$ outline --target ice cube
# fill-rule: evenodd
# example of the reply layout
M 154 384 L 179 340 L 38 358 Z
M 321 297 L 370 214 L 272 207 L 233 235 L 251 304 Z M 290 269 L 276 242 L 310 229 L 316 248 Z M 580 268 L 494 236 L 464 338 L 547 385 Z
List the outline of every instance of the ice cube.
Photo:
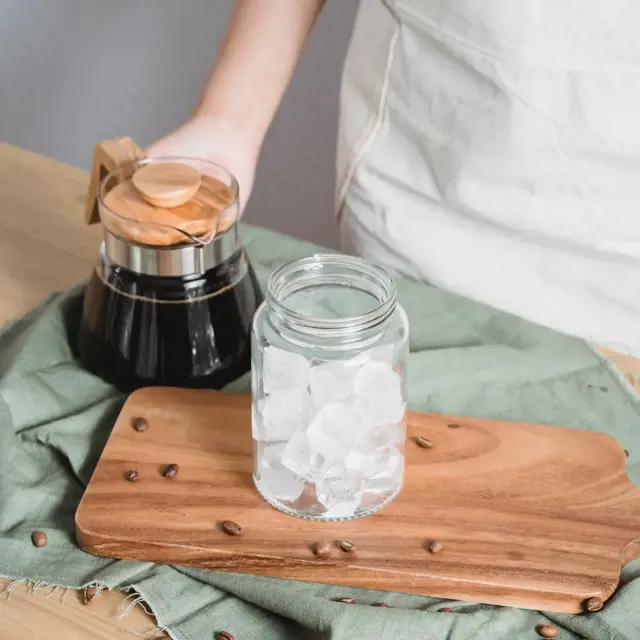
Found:
M 392 342 L 384 345 L 379 345 L 363 352 L 347 361 L 348 366 L 361 366 L 369 362 L 374 361 L 382 362 L 391 365 L 394 363 L 394 358 L 395 346 Z
M 400 445 L 405 441 L 405 424 L 403 420 L 396 424 L 382 425 L 362 432 L 362 434 L 353 446 L 360 452 L 374 453 L 393 446 Z
M 353 403 L 346 402 L 332 403 L 325 406 L 318 412 L 308 428 L 307 435 L 308 442 L 312 450 L 322 456 L 327 460 L 333 461 L 343 459 L 347 456 L 351 442 L 358 436 L 363 426 L 358 413 Z
M 361 506 L 362 498 L 362 494 L 360 493 L 355 496 L 353 500 L 346 502 L 339 502 L 329 509 L 323 514 L 323 518 L 330 519 L 340 519 L 353 517 Z
M 286 441 L 280 442 L 273 442 L 255 441 L 254 445 L 255 457 L 260 463 L 277 464 L 281 463 L 281 460 L 285 450 L 287 443 Z
M 402 478 L 404 466 L 404 459 L 398 450 L 392 447 L 383 452 L 379 452 L 371 456 L 362 487 L 363 491 L 368 494 L 379 494 L 390 493 L 397 490 L 402 483 Z
M 373 361 L 364 364 L 358 371 L 354 380 L 355 402 L 357 409 L 362 421 L 370 428 L 400 422 L 405 416 L 405 405 L 403 400 L 401 378 L 388 363 Z
M 392 477 L 385 477 L 383 478 L 367 480 L 363 483 L 363 492 L 366 496 L 373 495 L 390 494 L 398 490 L 400 482 L 400 480 Z
M 306 433 L 302 431 L 296 431 L 291 437 L 285 447 L 282 456 L 282 465 L 287 468 L 299 476 L 312 482 L 323 461 L 317 453 L 311 450 L 308 442 Z
M 388 449 L 370 456 L 368 465 L 366 471 L 366 478 L 374 480 L 384 478 L 395 478 L 402 474 L 403 466 L 403 456 L 393 447 Z
M 306 390 L 282 391 L 275 391 L 259 402 L 259 415 L 261 426 L 260 434 L 265 441 L 278 441 L 287 440 L 296 430 L 305 429 L 311 420 L 312 414 L 311 399 Z
M 345 466 L 350 471 L 366 473 L 369 465 L 371 455 L 366 451 L 355 449 L 350 450 L 345 459 Z
M 261 490 L 270 496 L 280 501 L 292 501 L 297 499 L 301 494 L 305 485 L 304 479 L 285 467 L 277 463 L 273 465 L 263 462 L 259 467 L 259 483 Z
M 261 419 L 260 414 L 258 410 L 257 403 L 254 401 L 252 404 L 252 436 L 254 440 L 263 440 L 263 428 Z
M 349 505 L 345 508 L 349 512 L 344 516 L 331 516 L 335 517 L 345 517 L 352 514 L 360 500 L 362 489 L 362 478 L 360 474 L 350 472 L 341 462 L 333 465 L 324 467 L 316 476 L 316 493 L 318 501 L 330 511 L 339 505 Z
M 361 474 L 366 480 L 372 478 L 385 478 L 390 477 L 402 472 L 403 456 L 394 446 L 390 446 L 380 449 L 376 449 L 366 448 L 357 443 L 351 448 L 345 459 L 344 464 L 348 471 Z
M 311 395 L 314 403 L 317 408 L 321 408 L 327 404 L 347 399 L 353 394 L 354 379 L 357 372 L 357 368 L 340 361 L 331 361 L 312 367 L 309 374 Z
M 264 392 L 268 394 L 280 390 L 303 390 L 307 388 L 309 381 L 309 363 L 305 357 L 299 354 L 268 345 L 264 352 L 263 367 L 263 380 Z

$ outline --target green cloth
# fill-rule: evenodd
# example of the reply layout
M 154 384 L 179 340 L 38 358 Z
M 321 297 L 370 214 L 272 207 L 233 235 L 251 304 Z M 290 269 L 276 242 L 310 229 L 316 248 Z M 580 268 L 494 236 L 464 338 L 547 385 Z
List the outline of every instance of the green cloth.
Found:
M 239 640 L 306 639 L 483 640 L 536 638 L 535 625 L 549 621 L 561 629 L 559 639 L 636 640 L 640 637 L 640 561 L 626 566 L 621 587 L 602 612 L 586 616 L 559 615 L 420 597 L 367 591 L 93 557 L 77 549 L 74 534 L 74 513 L 123 400 L 105 383 L 78 367 L 68 346 L 78 324 L 82 289 L 78 288 L 50 298 L 24 318 L 4 328 L 0 336 L 0 576 L 77 588 L 94 582 L 111 588 L 132 589 L 142 595 L 162 626 L 176 639 L 211 640 L 215 631 L 228 630 Z M 410 409 L 565 425 L 577 428 L 605 430 L 630 452 L 629 475 L 640 483 L 640 401 L 606 362 L 582 342 L 422 284 L 399 281 L 399 297 L 411 321 L 411 353 L 407 367 Z M 243 227 L 244 238 L 261 283 L 282 262 L 318 251 L 317 247 L 256 228 Z M 364 605 L 383 599 L 395 608 L 343 605 L 331 601 L 347 593 Z M 29 534 L 38 528 L 47 532 L 50 544 L 42 549 L 33 548 Z M 232 390 L 250 390 L 247 376 L 232 385 Z M 454 614 L 437 613 L 441 606 L 452 607 Z

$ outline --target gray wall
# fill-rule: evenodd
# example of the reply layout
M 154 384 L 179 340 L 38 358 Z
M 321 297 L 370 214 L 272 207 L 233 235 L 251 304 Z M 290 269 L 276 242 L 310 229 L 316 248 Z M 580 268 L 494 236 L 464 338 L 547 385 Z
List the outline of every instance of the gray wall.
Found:
M 199 96 L 232 7 L 232 0 L 107 0 L 0 0 L 0 139 L 88 169 L 95 142 L 116 135 L 130 135 L 144 146 L 178 125 L 191 110 Z M 334 158 L 340 73 L 358 0 L 329 0 L 317 25 L 266 143 L 245 220 L 334 247 L 337 235 L 333 218 Z

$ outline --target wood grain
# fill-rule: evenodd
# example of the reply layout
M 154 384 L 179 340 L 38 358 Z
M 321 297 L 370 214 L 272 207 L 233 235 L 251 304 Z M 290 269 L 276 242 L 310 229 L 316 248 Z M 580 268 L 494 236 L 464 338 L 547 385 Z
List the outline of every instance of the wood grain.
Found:
M 97 224 L 100 220 L 98 197 L 100 185 L 105 176 L 118 167 L 128 167 L 132 176 L 133 172 L 133 161 L 144 157 L 144 152 L 131 137 L 121 137 L 104 140 L 98 143 L 94 149 L 88 191 L 85 208 L 85 222 L 89 225 Z
M 133 174 L 132 179 L 133 184 L 147 202 L 155 206 L 164 207 L 174 207 L 182 205 L 190 199 L 200 187 L 201 181 L 201 174 L 193 167 L 184 163 L 174 162 L 159 162 L 145 165 L 140 168 Z
M 127 607 L 126 594 L 105 590 L 88 605 L 83 605 L 83 592 L 45 587 L 34 590 L 31 586 L 23 584 L 12 586 L 10 581 L 0 579 L 0 639 L 5 640 L 19 640 L 43 638 L 57 640 L 109 640 L 142 637 L 148 640 L 158 640 L 170 637 L 158 630 L 154 621 L 141 606 L 134 606 L 126 616 L 121 616 Z
M 188 565 L 235 572 L 429 595 L 546 610 L 577 612 L 587 597 L 609 598 L 617 586 L 621 564 L 640 555 L 640 492 L 627 479 L 625 452 L 607 435 L 565 428 L 410 413 L 405 486 L 397 499 L 382 511 L 367 518 L 341 523 L 318 523 L 289 517 L 267 505 L 254 489 L 252 479 L 250 408 L 248 396 L 208 391 L 150 388 L 132 393 L 115 426 L 76 515 L 78 543 L 88 552 L 103 556 Z M 224 520 L 234 520 L 245 529 L 241 538 L 224 535 L 218 524 Z M 334 546 L 330 558 L 315 558 L 311 551 L 312 544 L 328 541 Z M 335 546 L 341 538 L 355 542 L 358 551 L 348 555 Z M 150 428 L 139 434 L 130 425 L 135 416 L 145 416 Z M 168 463 L 178 463 L 181 472 L 169 481 L 160 472 Z M 411 440 L 420 434 L 435 443 L 433 449 L 420 448 Z M 425 543 L 439 540 L 444 548 L 438 555 L 426 552 Z M 136 469 L 140 479 L 134 483 L 124 481 L 125 472 Z
M 85 227 L 83 209 L 87 193 L 87 173 L 79 169 L 52 161 L 36 154 L 21 150 L 0 142 L 0 289 L 2 293 L 0 305 L 0 323 L 20 317 L 49 294 L 76 284 L 89 276 L 95 262 L 103 230 L 99 226 Z

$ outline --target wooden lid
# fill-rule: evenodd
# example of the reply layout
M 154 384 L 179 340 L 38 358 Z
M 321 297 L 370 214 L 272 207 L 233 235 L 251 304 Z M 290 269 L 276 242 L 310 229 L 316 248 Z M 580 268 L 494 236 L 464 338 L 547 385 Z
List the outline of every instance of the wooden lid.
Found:
M 133 177 L 114 186 L 104 197 L 104 205 L 109 210 L 102 209 L 101 216 L 103 225 L 110 231 L 121 238 L 140 244 L 163 246 L 182 243 L 187 239 L 180 230 L 207 241 L 214 234 L 226 230 L 234 221 L 233 216 L 226 217 L 222 214 L 233 202 L 235 195 L 232 189 L 220 181 L 210 176 L 197 174 L 200 180 L 198 187 L 192 198 L 179 206 L 171 207 L 159 207 L 148 202 L 136 187 L 135 175 L 151 165 L 145 165 L 135 173 Z M 150 189 L 151 182 L 141 181 L 143 188 Z
M 189 201 L 197 192 L 201 184 L 201 176 L 198 170 L 191 166 L 180 162 L 153 162 L 142 166 L 132 175 L 132 183 L 145 200 L 156 207 L 177 207 Z
M 86 223 L 90 225 L 101 221 L 105 228 L 124 240 L 147 245 L 168 246 L 189 241 L 182 231 L 207 241 L 233 224 L 237 213 L 236 209 L 229 209 L 237 195 L 234 189 L 220 180 L 206 174 L 208 162 L 202 162 L 204 169 L 199 170 L 199 162 L 145 161 L 145 153 L 130 137 L 107 139 L 96 145 L 85 212 Z M 114 171 L 113 185 L 103 197 L 103 207 L 98 204 L 101 180 Z

